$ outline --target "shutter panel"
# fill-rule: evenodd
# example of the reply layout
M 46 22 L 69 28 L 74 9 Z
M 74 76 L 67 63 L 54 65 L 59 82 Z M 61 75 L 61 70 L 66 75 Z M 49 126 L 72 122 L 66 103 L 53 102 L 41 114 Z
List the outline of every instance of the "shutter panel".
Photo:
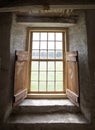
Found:
M 29 55 L 27 51 L 16 51 L 16 55 L 15 68 L 14 84 L 14 103 L 13 104 L 14 106 L 18 104 L 25 98 L 26 98 L 27 94 L 28 82 L 28 67 Z
M 66 52 L 66 67 L 67 73 L 66 71 L 67 79 L 67 87 L 66 92 L 67 96 L 75 105 L 79 106 L 79 90 L 78 75 L 78 52 Z

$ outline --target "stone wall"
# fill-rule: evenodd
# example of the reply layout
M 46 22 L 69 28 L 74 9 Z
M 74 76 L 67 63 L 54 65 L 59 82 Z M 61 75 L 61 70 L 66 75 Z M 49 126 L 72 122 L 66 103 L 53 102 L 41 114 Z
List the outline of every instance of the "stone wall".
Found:
M 89 92 L 91 96 L 91 100 L 90 105 L 91 103 L 90 107 L 91 106 L 92 119 L 94 126 L 95 124 L 95 10 L 90 10 L 86 11 L 86 18 L 87 32 L 88 47 L 88 58 L 89 72 L 90 82 L 89 80 L 90 85 L 90 89 Z
M 1 13 L 0 16 L 0 58 L 1 62 L 0 69 L 0 122 L 2 122 L 5 117 L 6 116 L 8 112 L 7 110 L 10 110 L 7 108 L 10 108 L 11 104 L 11 98 L 10 94 L 11 96 L 10 80 L 10 38 L 11 30 L 12 18 L 12 14 L 8 13 Z
M 91 93 L 89 82 L 89 75 L 88 60 L 88 53 L 87 38 L 86 26 L 85 17 L 85 13 L 81 13 L 77 24 L 74 26 L 69 28 L 68 32 L 69 34 L 68 39 L 69 39 L 68 43 L 69 41 L 69 51 L 78 51 L 79 67 L 79 78 L 80 94 L 80 106 L 82 111 L 88 119 L 91 119 L 90 108 L 91 98 L 90 91 Z
M 10 45 L 10 51 L 11 65 L 11 84 L 12 90 L 13 92 L 14 80 L 14 70 L 15 66 L 14 68 L 15 63 L 14 65 L 15 61 L 14 62 L 15 58 L 15 51 L 18 50 L 25 50 L 26 42 L 26 26 L 21 24 L 16 23 L 16 17 L 13 13 L 12 22 L 11 37 L 11 38 L 10 42 L 11 40 Z

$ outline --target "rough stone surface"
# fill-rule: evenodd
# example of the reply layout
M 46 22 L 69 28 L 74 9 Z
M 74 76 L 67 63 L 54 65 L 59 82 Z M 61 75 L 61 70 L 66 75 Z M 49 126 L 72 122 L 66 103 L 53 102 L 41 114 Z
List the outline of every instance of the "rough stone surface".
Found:
M 44 113 L 57 113 L 55 112 L 64 113 L 69 113 L 67 112 L 72 113 L 79 113 L 80 111 L 79 107 L 76 106 L 71 102 L 67 99 L 62 100 L 64 99 L 31 99 L 33 100 L 29 99 L 25 99 L 24 101 L 19 104 L 19 106 L 15 107 L 12 112 L 12 114 L 14 114 L 19 113 L 17 114 L 26 113 L 30 113 L 34 114 L 33 113 L 37 114 Z
M 2 122 L 5 117 L 7 113 L 7 109 L 10 108 L 11 101 L 11 97 L 10 94 L 11 96 L 10 92 L 11 94 L 10 79 L 10 39 L 11 31 L 12 17 L 11 13 L 4 13 L 0 14 L 0 57 L 1 61 L 0 72 L 0 122 Z
M 79 67 L 79 78 L 80 94 L 80 101 L 81 109 L 85 115 L 88 119 L 91 119 L 90 109 L 89 106 L 90 108 L 91 97 L 90 92 L 88 95 L 88 91 L 89 92 L 91 91 L 89 83 L 89 75 L 88 60 L 88 52 L 87 37 L 86 25 L 85 18 L 85 13 L 81 13 L 80 16 L 78 23 L 74 26 L 69 28 L 69 50 L 72 51 L 78 51 Z
M 89 94 L 91 98 L 90 105 L 90 107 L 92 115 L 92 121 L 95 125 L 95 100 L 94 102 L 95 98 L 95 88 L 94 90 L 95 86 L 95 55 L 94 57 L 95 53 L 95 35 L 94 37 L 95 31 L 95 16 L 94 18 L 95 14 L 95 10 L 89 10 L 91 11 L 87 11 L 86 14 L 86 18 L 87 32 L 88 47 L 88 58 L 89 72 L 90 82 L 89 80 L 90 86 Z
M 84 116 L 78 113 L 79 114 L 66 113 L 64 114 L 60 113 L 62 114 L 58 113 L 42 114 L 31 114 L 25 113 L 27 114 L 13 114 L 9 119 L 7 123 L 22 124 L 22 123 L 25 124 L 46 124 L 46 123 L 50 124 L 55 123 L 57 126 L 57 124 L 66 123 L 72 123 L 76 124 L 77 123 L 82 124 L 86 124 L 87 122 L 87 121 L 84 117 Z

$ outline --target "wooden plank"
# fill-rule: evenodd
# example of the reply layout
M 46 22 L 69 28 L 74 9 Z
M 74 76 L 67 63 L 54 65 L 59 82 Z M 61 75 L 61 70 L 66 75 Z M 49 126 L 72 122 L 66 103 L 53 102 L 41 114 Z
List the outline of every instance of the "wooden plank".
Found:
M 33 5 L 36 9 L 37 8 L 40 6 L 44 7 L 45 6 L 51 6 L 49 5 L 54 6 L 52 5 L 59 7 L 65 8 L 69 7 L 70 9 L 70 7 L 76 9 L 76 8 L 81 9 L 88 9 L 88 6 L 90 8 L 94 6 L 90 6 L 95 4 L 95 1 L 93 0 L 78 1 L 72 0 L 73 1 L 69 0 L 68 1 L 66 0 L 63 1 L 61 0 L 52 1 L 48 0 L 46 2 L 42 0 L 43 1 L 37 0 L 22 0 L 24 1 L 16 0 L 13 1 L 9 0 L 0 0 L 0 7 L 2 8 L 6 7 L 4 8 L 11 8 L 14 9 L 12 8 L 13 6 L 16 10 L 17 7 L 29 6 L 33 7 Z
M 79 96 L 69 89 L 68 90 L 67 88 L 66 93 L 68 97 L 75 105 L 79 106 Z
M 67 82 L 67 88 L 68 88 L 74 92 L 74 93 L 79 94 L 78 89 L 78 73 L 77 66 L 77 62 L 68 62 L 67 67 L 68 71 L 66 72 L 68 73 L 67 78 L 68 79 Z
M 15 105 L 19 103 L 18 102 L 22 101 L 27 95 L 28 81 L 28 64 L 29 56 L 28 52 L 24 51 L 16 51 L 16 55 L 17 57 L 15 63 L 15 70 L 14 85 L 14 100 L 13 100 Z
M 15 76 L 14 81 L 15 79 L 14 86 L 14 94 L 16 94 L 20 92 L 22 90 L 26 88 L 26 83 L 27 85 L 26 80 L 27 80 L 26 77 L 26 71 L 27 63 L 25 62 L 20 62 L 16 61 L 15 66 Z
M 52 23 L 50 22 L 57 23 L 55 22 L 60 23 L 73 23 L 73 24 L 77 23 L 78 17 L 77 15 L 73 16 L 62 17 L 58 16 L 39 16 L 41 14 L 38 14 L 38 16 L 33 15 L 17 15 L 16 17 L 16 21 L 19 22 L 24 23 L 25 22 L 29 23 L 27 22 L 31 23 L 29 22 L 47 22 Z
M 69 52 L 71 53 L 68 52 L 66 56 L 67 57 L 68 57 L 66 61 L 67 75 L 67 88 L 66 93 L 69 99 L 78 106 L 79 106 L 79 90 L 78 75 L 78 52 Z
M 17 60 L 20 61 L 27 61 L 29 58 L 29 53 L 25 51 L 18 51 L 16 52 Z
M 16 106 L 17 105 L 27 97 L 27 89 L 25 89 L 23 90 L 18 93 L 14 95 L 14 102 L 13 106 Z
M 79 52 L 66 52 L 66 61 L 77 61 L 77 53 Z

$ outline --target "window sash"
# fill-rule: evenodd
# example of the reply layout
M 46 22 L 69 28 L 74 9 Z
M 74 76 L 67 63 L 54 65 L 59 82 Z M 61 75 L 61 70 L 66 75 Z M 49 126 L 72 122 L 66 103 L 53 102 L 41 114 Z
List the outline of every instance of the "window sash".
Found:
M 62 42 L 62 51 L 61 49 L 58 50 L 61 50 L 63 55 L 62 59 L 57 59 L 53 58 L 55 59 L 51 59 L 45 58 L 47 59 L 40 59 L 38 58 L 34 59 L 30 58 L 30 65 L 32 61 L 36 61 L 41 62 L 42 61 L 47 62 L 51 61 L 56 62 L 62 62 L 65 67 L 65 65 L 64 60 L 65 62 L 64 57 L 64 53 L 66 48 L 64 47 L 63 46 L 64 46 L 65 42 L 65 37 L 63 40 L 62 38 L 63 41 L 57 40 L 57 42 Z M 64 75 L 63 77 L 63 83 L 64 89 L 61 91 L 56 91 L 58 92 L 54 91 L 50 91 L 49 92 L 47 91 L 43 91 L 45 92 L 41 91 L 37 91 L 39 92 L 33 91 L 33 93 L 65 93 L 65 87 L 64 82 L 65 84 Z M 30 52 L 32 52 L 32 45 L 30 45 Z M 34 31 L 32 31 L 31 34 L 30 38 L 31 37 L 32 39 L 32 36 L 33 32 L 36 32 Z M 34 42 L 38 42 L 39 41 L 40 43 L 40 40 L 34 40 Z M 52 40 L 48 40 L 48 42 L 54 42 Z M 61 31 L 59 32 L 63 33 L 61 34 L 65 36 L 63 32 Z M 56 49 L 50 49 L 48 50 L 52 50 L 56 51 Z M 32 92 L 29 88 L 29 92 L 32 93 Z M 65 72 L 63 69 L 63 76 Z M 54 81 L 55 83 L 53 84 L 57 84 L 58 83 Z M 39 47 L 39 52 L 41 50 Z M 46 85 L 48 83 L 46 80 Z M 46 50 L 48 49 L 44 49 L 42 50 Z M 45 42 L 45 40 L 42 41 Z M 30 41 L 32 42 L 31 39 Z M 63 38 L 63 36 L 61 37 Z M 36 50 L 35 48 L 34 50 Z M 63 68 L 65 68 L 64 66 Z M 47 88 L 45 89 L 47 90 Z M 50 32 L 50 31 L 49 30 L 49 32 Z M 64 41 L 64 44 L 63 43 Z M 31 57 L 32 57 L 32 56 L 31 55 Z M 55 88 L 54 89 L 55 91 Z

